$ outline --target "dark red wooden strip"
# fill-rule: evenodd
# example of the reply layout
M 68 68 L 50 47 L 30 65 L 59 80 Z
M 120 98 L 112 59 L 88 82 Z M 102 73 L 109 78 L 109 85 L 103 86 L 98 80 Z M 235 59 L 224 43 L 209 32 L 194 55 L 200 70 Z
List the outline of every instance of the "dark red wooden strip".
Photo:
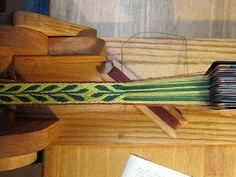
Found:
M 114 66 L 113 67 L 109 72 L 108 75 L 114 80 L 117 82 L 127 82 L 132 80 L 128 78 L 124 73 Z
M 180 125 L 180 122 L 175 117 L 162 107 L 160 106 L 147 106 L 149 109 L 157 115 L 167 124 L 172 128 L 176 130 Z

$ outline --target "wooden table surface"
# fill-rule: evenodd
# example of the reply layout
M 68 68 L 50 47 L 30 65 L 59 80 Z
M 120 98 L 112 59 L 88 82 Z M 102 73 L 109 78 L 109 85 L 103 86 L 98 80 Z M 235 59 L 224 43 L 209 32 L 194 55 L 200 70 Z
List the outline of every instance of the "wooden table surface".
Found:
M 77 177 L 120 177 L 129 154 L 132 153 L 195 177 L 236 177 L 236 162 L 235 129 L 236 119 L 228 112 L 213 113 L 210 117 L 195 110 L 184 110 L 190 123 L 176 132 L 180 139 L 174 140 L 170 139 L 150 121 L 137 112 L 134 107 L 128 106 L 100 107 L 95 114 L 91 113 L 97 108 L 87 106 L 78 108 L 78 113 L 74 107 L 62 110 L 55 107 L 50 107 L 51 112 L 57 113 L 62 122 L 62 129 L 60 139 L 44 151 L 44 177 L 62 177 L 66 176 Z M 183 35 L 189 37 L 197 37 L 234 38 L 236 14 L 234 10 L 236 6 L 236 2 L 232 0 L 213 1 L 207 0 L 193 1 L 195 0 L 175 1 L 130 0 L 98 1 L 86 0 L 70 1 L 52 0 L 51 15 L 71 21 L 93 26 L 97 28 L 100 36 L 130 36 L 141 31 L 163 31 Z M 126 45 L 124 61 L 143 78 L 166 75 L 187 74 L 200 71 L 205 71 L 214 60 L 221 59 L 227 59 L 232 60 L 236 59 L 236 40 L 203 39 L 185 40 L 181 39 L 176 41 L 172 40 L 153 42 L 136 41 L 132 39 L 131 44 Z M 109 59 L 121 59 L 120 49 L 123 39 L 107 39 Z M 94 75 L 95 79 L 99 80 L 99 75 Z M 146 125 L 144 130 L 141 126 Z M 89 75 L 89 80 L 93 79 Z

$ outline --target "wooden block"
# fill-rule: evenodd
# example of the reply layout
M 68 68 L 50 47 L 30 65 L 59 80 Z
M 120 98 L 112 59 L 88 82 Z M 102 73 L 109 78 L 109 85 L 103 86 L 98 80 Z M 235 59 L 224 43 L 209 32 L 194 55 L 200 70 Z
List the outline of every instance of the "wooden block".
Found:
M 49 55 L 87 55 L 87 57 L 92 56 L 96 56 L 94 55 L 100 56 L 104 56 L 104 60 L 105 59 L 107 55 L 106 50 L 105 41 L 101 39 L 97 38 L 81 37 L 56 37 L 52 38 L 49 38 Z
M 16 26 L 24 27 L 32 29 L 43 33 L 48 36 L 79 36 L 96 37 L 97 33 L 95 29 L 85 26 L 65 22 L 61 20 L 46 16 L 34 13 L 22 11 L 16 11 L 13 15 L 13 24 Z
M 15 56 L 14 65 L 18 80 L 21 81 L 27 80 L 28 81 L 61 81 L 63 82 L 68 81 L 72 82 L 75 81 L 93 81 L 100 77 L 100 72 L 107 57 L 105 42 L 102 40 L 97 38 L 77 37 L 57 37 L 55 38 L 49 38 L 49 55 L 41 56 Z M 41 71 L 44 70 L 44 72 Z
M 41 82 L 54 82 L 58 81 L 64 82 L 69 81 L 67 82 L 90 81 L 100 80 L 100 71 L 103 67 L 103 66 L 104 56 L 24 56 L 20 57 L 15 57 L 14 64 L 16 76 L 18 81 Z

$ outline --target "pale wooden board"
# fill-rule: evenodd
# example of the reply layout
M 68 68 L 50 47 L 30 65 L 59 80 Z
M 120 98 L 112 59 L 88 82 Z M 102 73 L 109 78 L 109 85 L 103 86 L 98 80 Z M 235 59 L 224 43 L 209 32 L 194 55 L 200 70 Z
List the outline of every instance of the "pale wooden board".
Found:
M 68 177 L 66 176 L 75 177 L 121 177 L 123 171 L 128 158 L 129 154 L 135 154 L 164 166 L 180 171 L 194 177 L 235 177 L 236 173 L 235 165 L 236 161 L 236 146 L 161 146 L 139 145 L 128 146 L 122 145 L 111 145 L 107 146 L 95 145 L 67 146 L 58 146 L 52 145 L 44 151 L 44 177 Z
M 230 39 L 226 40 L 222 39 L 190 39 L 186 40 L 182 39 L 174 40 L 176 39 L 150 39 L 134 38 L 129 40 L 129 42 L 124 44 L 123 51 L 123 63 L 127 65 L 136 73 L 142 78 L 159 77 L 166 76 L 183 75 L 187 75 L 193 73 L 199 73 L 197 72 L 205 73 L 209 67 L 214 61 L 219 60 L 227 60 L 232 61 L 236 60 L 236 40 Z M 122 56 L 121 47 L 127 39 L 123 38 L 107 38 L 108 56 L 109 60 L 116 59 L 120 60 Z
M 189 37 L 212 37 L 217 38 L 221 37 L 226 38 L 235 38 L 236 36 L 235 24 L 236 16 L 236 0 L 66 0 L 68 1 L 60 0 L 51 0 L 50 13 L 52 16 L 63 19 L 70 22 L 87 25 L 96 28 L 99 36 L 119 36 L 119 37 L 123 36 L 127 37 L 139 32 L 146 31 L 158 31 L 175 34 L 180 34 Z

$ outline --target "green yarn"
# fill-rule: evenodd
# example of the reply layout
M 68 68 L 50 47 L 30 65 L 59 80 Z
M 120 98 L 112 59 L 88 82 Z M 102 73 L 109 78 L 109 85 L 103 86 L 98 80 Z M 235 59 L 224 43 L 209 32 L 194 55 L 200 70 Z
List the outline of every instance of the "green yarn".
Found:
M 187 77 L 144 81 L 140 81 L 123 83 L 0 83 L 0 104 L 16 105 L 23 104 L 109 104 L 107 103 L 116 104 L 144 104 L 148 105 L 173 104 L 209 105 L 209 86 L 208 79 L 204 76 L 195 76 L 193 77 Z

